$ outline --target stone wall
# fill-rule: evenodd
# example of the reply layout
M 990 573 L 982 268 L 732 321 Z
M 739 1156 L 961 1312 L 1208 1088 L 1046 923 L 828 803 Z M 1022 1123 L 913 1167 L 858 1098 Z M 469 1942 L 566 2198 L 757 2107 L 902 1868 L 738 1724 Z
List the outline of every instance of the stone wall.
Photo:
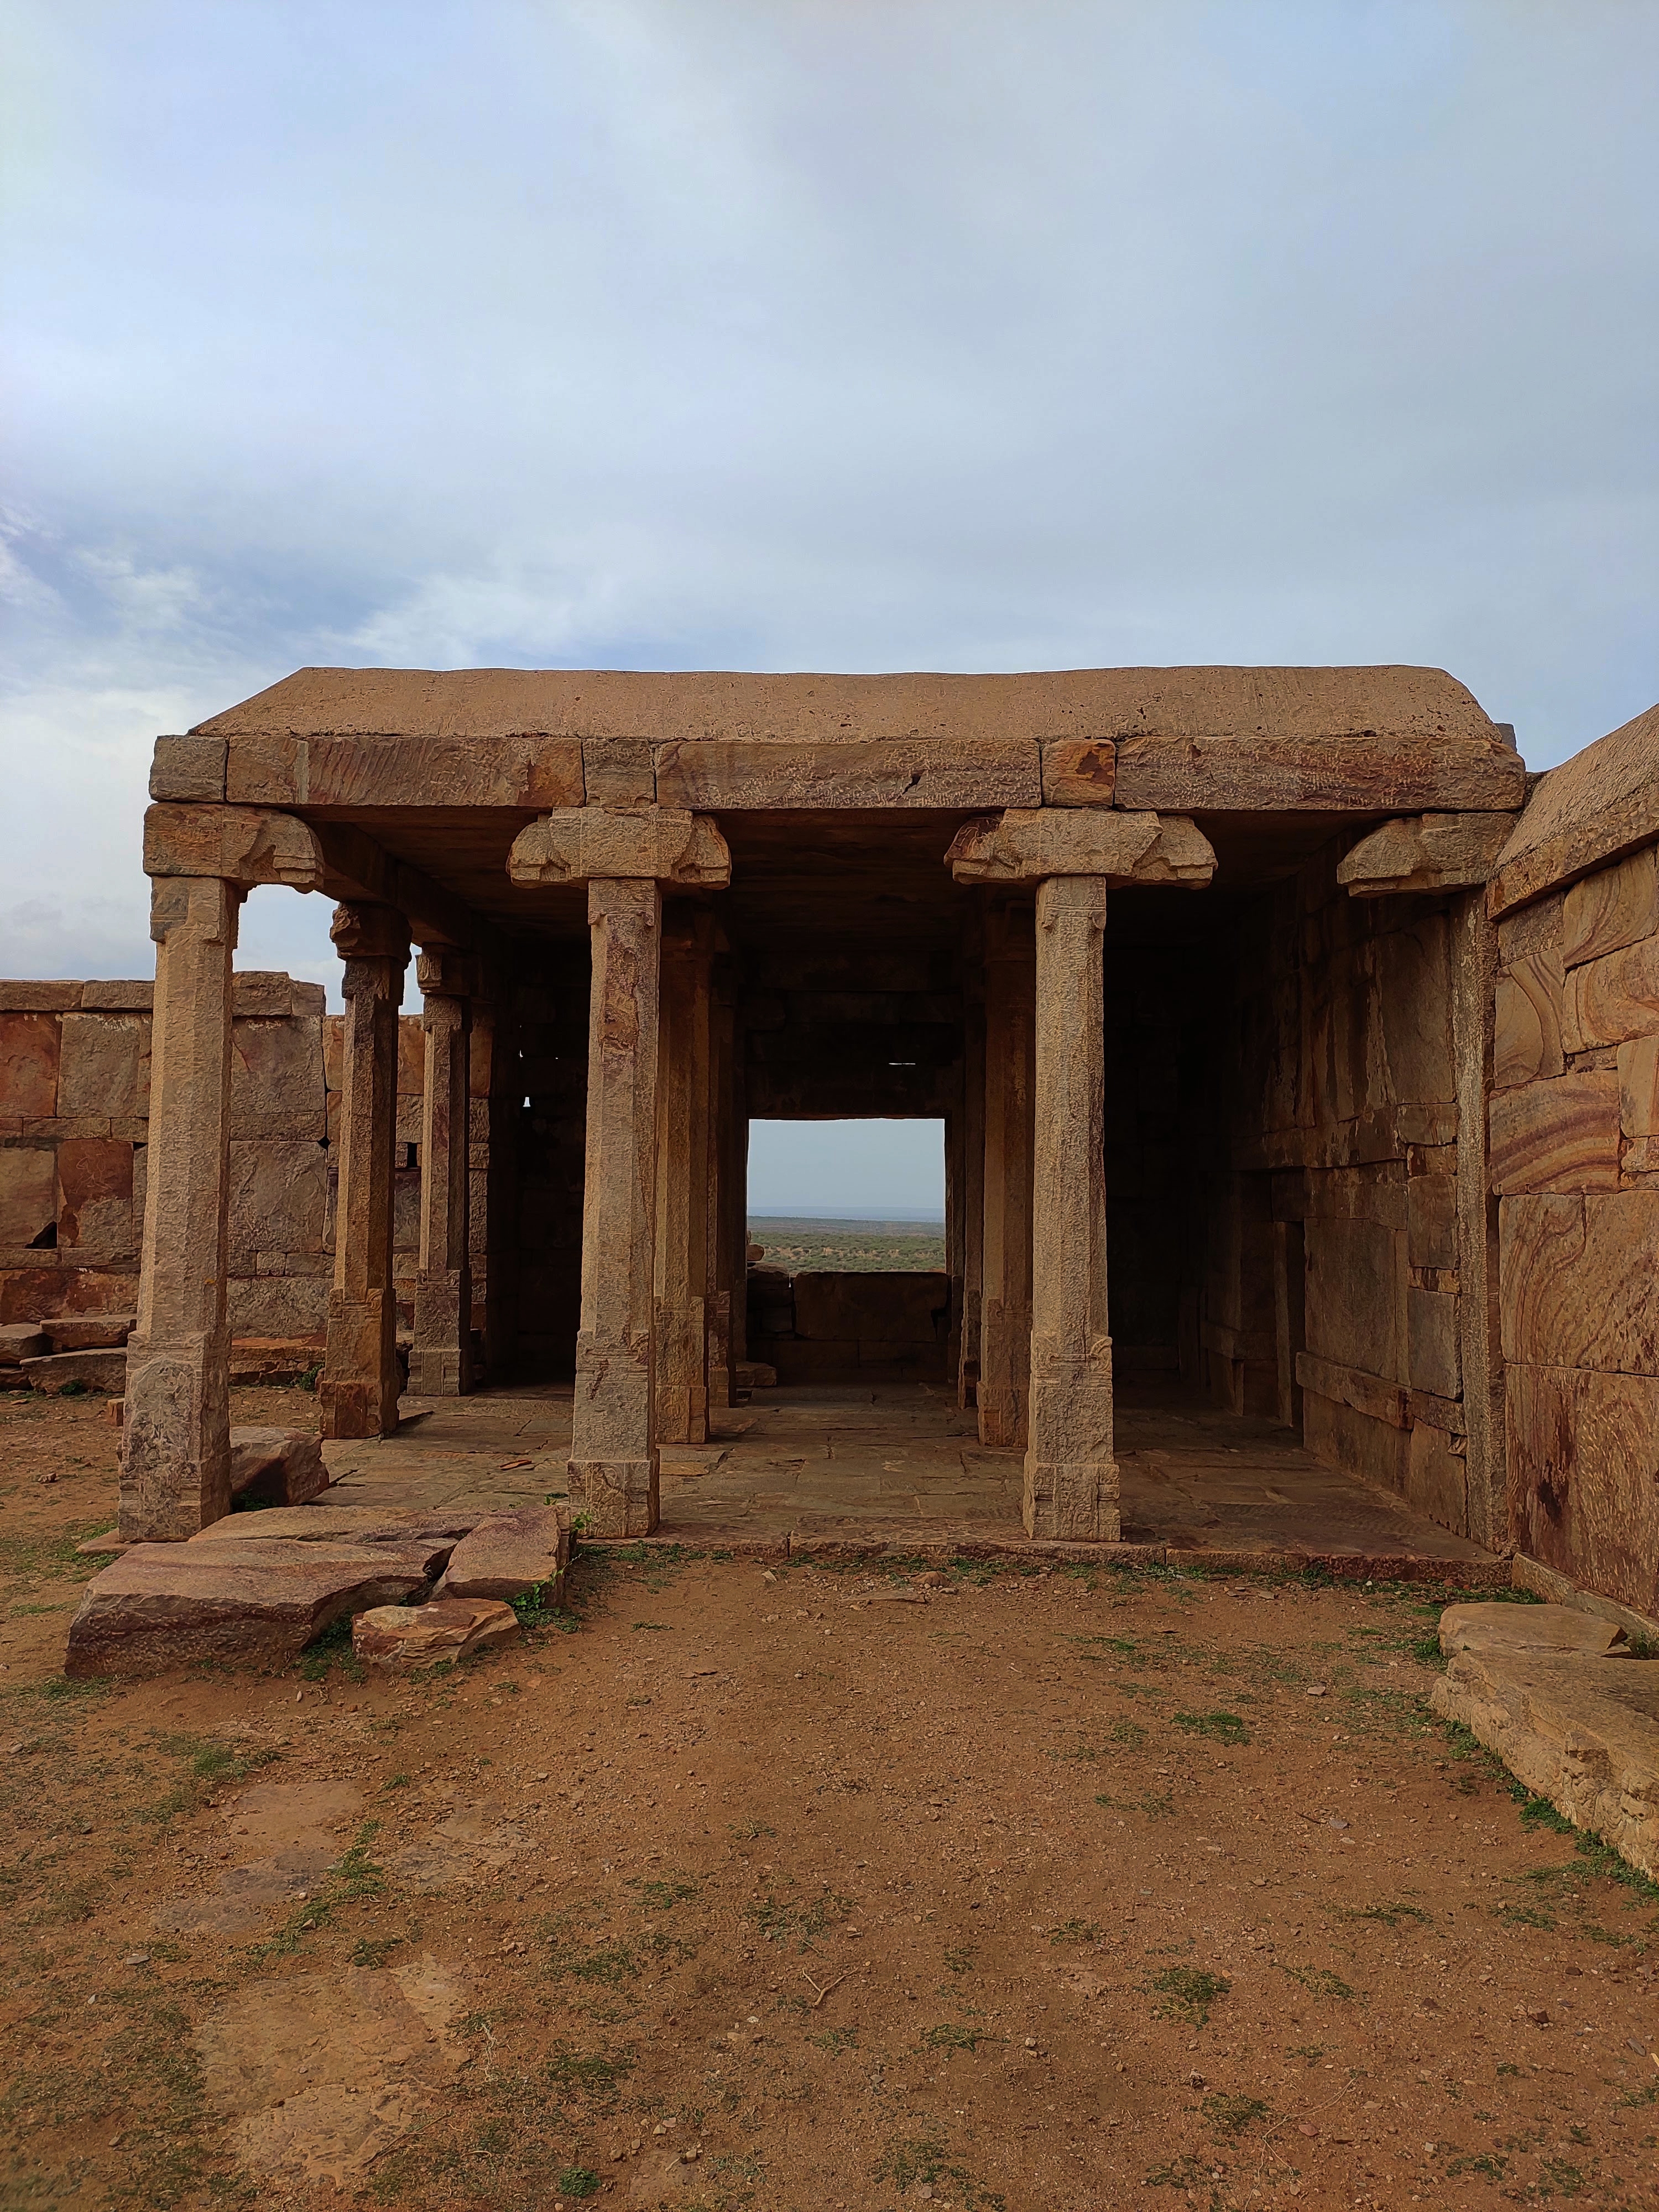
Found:
M 148 1127 L 151 985 L 145 981 L 0 982 L 0 1319 L 11 1322 L 137 1310 Z M 231 1108 L 231 1318 L 236 1334 L 295 1336 L 320 1330 L 326 1308 L 326 1115 L 322 1044 L 324 989 L 277 974 L 249 972 L 236 978 Z
M 1522 1551 L 1582 1584 L 1650 1613 L 1659 1611 L 1659 838 L 1653 837 L 1501 915 L 1490 1134 L 1492 1188 L 1498 1196 L 1500 1274 L 1512 1534 Z M 1659 724 L 1648 751 L 1651 779 L 1659 785 Z M 1590 785 L 1595 748 L 1571 765 Z
M 882 1273 L 800 1272 L 792 1277 L 783 1269 L 757 1266 L 749 1270 L 748 1351 L 750 1358 L 774 1367 L 781 1384 L 824 1382 L 835 1384 L 908 1381 L 947 1382 L 951 1300 L 950 1275 L 945 1270 Z
M 1242 904 L 1231 932 L 1231 1020 L 1216 1067 L 1217 1094 L 1225 1103 L 1227 1170 L 1212 1179 L 1197 1356 L 1208 1391 L 1234 1410 L 1290 1421 L 1320 1458 L 1391 1489 L 1454 1531 L 1472 1533 L 1483 1509 L 1468 1493 L 1461 1356 L 1453 971 L 1455 895 L 1350 898 L 1334 872 L 1351 836 L 1325 847 L 1277 891 Z

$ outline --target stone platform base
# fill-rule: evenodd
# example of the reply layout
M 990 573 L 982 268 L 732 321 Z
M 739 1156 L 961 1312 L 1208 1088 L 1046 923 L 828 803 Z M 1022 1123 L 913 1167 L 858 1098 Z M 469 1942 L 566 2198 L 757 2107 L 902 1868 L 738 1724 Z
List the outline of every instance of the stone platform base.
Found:
M 1647 1875 L 1659 1877 L 1659 1663 L 1624 1656 L 1543 1656 L 1511 1648 L 1460 1650 L 1432 1693 L 1431 1706 L 1443 1718 L 1462 1723 L 1529 1789 L 1547 1800 L 1576 1826 L 1599 1838 Z

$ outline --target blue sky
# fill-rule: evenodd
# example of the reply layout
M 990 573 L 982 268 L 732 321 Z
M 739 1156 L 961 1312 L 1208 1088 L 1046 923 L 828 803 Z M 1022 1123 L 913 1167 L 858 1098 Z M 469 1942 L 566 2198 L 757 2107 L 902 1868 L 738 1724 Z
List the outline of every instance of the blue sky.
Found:
M 1449 666 L 1547 766 L 1658 698 L 1659 9 L 1624 0 L 12 0 L 5 14 L 0 301 L 9 364 L 0 974 L 134 974 L 149 961 L 137 836 L 149 743 L 305 663 L 1003 669 L 1182 661 L 1416 661 Z M 244 963 L 331 975 L 323 902 L 264 892 L 246 910 Z

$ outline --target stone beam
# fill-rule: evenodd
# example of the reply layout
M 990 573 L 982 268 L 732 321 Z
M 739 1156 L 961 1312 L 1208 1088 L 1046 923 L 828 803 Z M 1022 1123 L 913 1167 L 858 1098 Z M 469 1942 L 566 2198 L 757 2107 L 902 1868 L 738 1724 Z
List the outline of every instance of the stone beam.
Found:
M 342 904 L 370 904 L 391 907 L 407 917 L 412 939 L 419 945 L 475 951 L 500 960 L 504 943 L 495 927 L 419 870 L 396 858 L 365 831 L 348 823 L 328 822 L 308 824 L 322 852 L 324 873 L 320 887 Z
M 303 892 L 323 888 L 325 866 L 320 846 L 309 826 L 292 815 L 264 809 L 212 804 L 158 803 L 147 809 L 143 833 L 143 866 L 151 878 L 213 878 L 245 890 L 258 884 L 283 884 Z
M 1059 877 L 1091 877 L 1109 884 L 1180 884 L 1200 888 L 1210 883 L 1216 865 L 1214 852 L 1196 825 L 1185 817 L 1069 808 L 1013 809 L 965 824 L 945 855 L 957 882 L 966 884 L 1033 884 Z
M 1518 756 L 1495 737 L 1356 732 L 1340 735 L 1140 736 L 1120 741 L 1116 748 L 1115 801 L 1119 807 L 1190 811 L 1347 811 L 1518 809 L 1525 801 L 1527 773 Z
M 1027 738 L 985 739 L 970 748 L 947 740 L 874 741 L 855 738 L 805 744 L 765 738 L 750 741 L 672 743 L 655 747 L 655 789 L 662 805 L 723 811 L 942 810 L 1036 805 L 1042 797 L 1042 770 L 1037 744 Z
M 554 811 L 530 824 L 514 839 L 507 870 L 514 884 L 532 887 L 611 880 L 654 882 L 690 889 L 722 889 L 731 883 L 730 852 L 713 820 L 689 811 L 665 809 L 630 811 L 589 807 Z
M 1399 892 L 1466 889 L 1484 885 L 1490 878 L 1500 852 L 1514 830 L 1516 817 L 1510 812 L 1426 813 L 1387 821 L 1358 842 L 1338 865 L 1337 879 L 1355 897 L 1377 896 Z

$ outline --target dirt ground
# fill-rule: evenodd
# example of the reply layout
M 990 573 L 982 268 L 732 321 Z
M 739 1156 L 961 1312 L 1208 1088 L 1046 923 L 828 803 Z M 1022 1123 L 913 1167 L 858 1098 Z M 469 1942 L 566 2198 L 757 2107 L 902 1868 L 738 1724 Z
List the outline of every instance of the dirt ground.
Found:
M 66 1684 L 58 1672 L 66 1621 L 88 1566 L 72 1543 L 112 1522 L 116 1436 L 95 1401 L 0 1398 L 0 1770 L 5 1779 L 2 2203 L 9 2206 L 497 2206 L 544 2212 L 583 2203 L 834 2212 L 1095 2212 L 1127 2206 L 1650 2205 L 1659 2201 L 1659 2065 L 1651 2054 L 1659 1893 L 1514 1793 L 1501 1770 L 1425 1713 L 1441 1590 L 1146 1573 L 963 1570 L 939 1580 L 637 1551 L 579 1566 L 574 1616 L 475 1666 L 397 1682 L 360 1679 L 337 1640 L 280 1676 L 214 1674 L 116 1687 Z M 306 1401 L 283 1391 L 237 1394 L 236 1419 L 295 1419 Z

